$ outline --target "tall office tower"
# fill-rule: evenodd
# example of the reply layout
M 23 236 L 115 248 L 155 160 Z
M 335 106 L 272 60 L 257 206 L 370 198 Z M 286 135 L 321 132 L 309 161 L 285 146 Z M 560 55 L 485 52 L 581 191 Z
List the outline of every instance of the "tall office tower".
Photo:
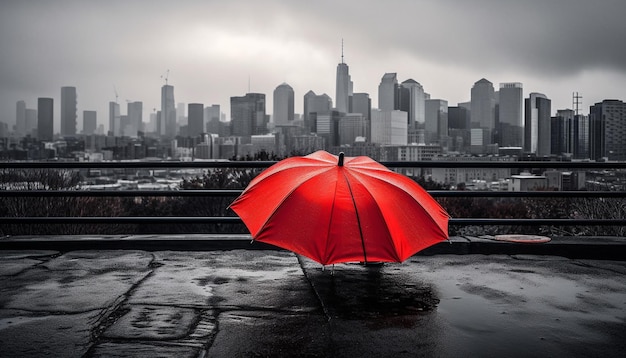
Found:
M 188 133 L 190 137 L 195 137 L 199 136 L 203 133 L 205 133 L 204 126 L 204 105 L 199 103 L 189 103 L 188 106 Z
M 220 105 L 214 104 L 204 108 L 204 119 L 205 133 L 220 134 L 220 120 L 221 110 Z
M 77 116 L 77 96 L 75 87 L 61 87 L 61 136 L 76 136 Z
M 332 99 L 327 94 L 317 95 L 312 91 L 308 91 L 304 96 L 303 109 L 303 114 L 305 127 L 309 129 L 313 133 L 317 132 L 317 115 L 330 113 L 332 106 Z
M 543 94 L 533 92 L 525 100 L 524 152 L 532 153 L 538 156 L 549 156 L 551 149 L 551 101 Z
M 342 115 L 339 120 L 338 127 L 338 137 L 339 145 L 353 145 L 358 137 L 366 137 L 367 133 L 367 129 L 366 122 L 363 115 L 360 113 L 349 113 Z
M 267 131 L 267 122 L 265 94 L 257 93 L 248 93 L 242 97 L 230 97 L 231 111 L 231 130 L 233 136 L 248 136 L 260 134 L 265 134 Z
M 591 157 L 589 152 L 590 148 L 589 142 L 590 138 L 590 128 L 589 116 L 579 114 L 575 114 L 574 117 L 573 123 L 571 127 L 572 148 L 573 158 L 578 159 L 586 159 Z
M 407 112 L 396 110 L 389 111 L 389 110 L 372 109 L 371 116 L 371 142 L 383 145 L 407 145 Z
M 292 87 L 286 83 L 283 83 L 276 87 L 273 93 L 273 123 L 276 125 L 284 125 L 293 123 L 294 117 L 294 92 Z
M 161 111 L 160 122 L 157 117 L 158 131 L 156 132 L 160 135 L 171 139 L 176 136 L 176 119 L 177 114 L 175 105 L 174 94 L 174 87 L 166 84 L 167 85 L 162 86 L 161 93 Z
M 446 100 L 434 99 L 429 99 L 425 101 L 425 140 L 426 144 L 445 144 L 444 141 L 447 141 L 448 135 L 448 103 Z M 442 145 L 446 147 L 448 145 Z
M 186 119 L 185 121 L 186 116 L 185 107 L 186 109 L 185 103 L 180 102 L 180 103 L 177 104 L 176 109 L 176 120 L 178 124 L 186 124 Z
M 468 108 L 460 106 L 448 107 L 448 127 L 450 139 L 449 150 L 460 152 L 468 152 L 470 149 L 470 134 L 471 125 L 470 112 Z
M 491 82 L 483 78 L 475 83 L 471 90 L 471 125 L 474 129 L 478 128 L 483 129 L 482 133 L 487 135 L 487 138 L 483 138 L 483 143 L 492 144 L 493 140 L 492 136 L 495 130 L 495 108 L 496 102 L 494 89 Z
M 84 110 L 83 113 L 83 134 L 87 135 L 91 135 L 95 133 L 97 128 L 97 112 L 92 110 Z
M 599 159 L 605 157 L 611 160 L 616 160 L 621 161 L 626 160 L 626 103 L 620 100 L 608 99 L 590 106 L 589 117 L 589 121 L 590 155 L 591 159 Z
M 352 113 L 357 113 L 362 115 L 366 130 L 364 136 L 369 142 L 371 138 L 371 132 L 370 128 L 371 120 L 371 110 L 372 108 L 371 103 L 371 99 L 368 93 L 353 93 L 352 109 Z
M 425 119 L 425 101 L 427 97 L 423 89 L 422 85 L 412 79 L 402 82 L 399 88 L 399 109 L 408 113 L 408 143 L 423 143 Z
M 340 112 L 346 113 L 350 112 L 350 98 L 352 94 L 352 89 L 353 85 L 349 73 L 349 69 L 348 64 L 344 63 L 343 46 L 343 41 L 342 44 L 342 48 L 341 63 L 337 64 L 336 79 L 336 96 L 335 100 L 336 110 Z
M 122 136 L 120 117 L 120 107 L 118 103 L 114 102 L 109 102 L 109 131 L 110 135 L 115 136 Z
M 28 109 L 27 107 L 26 111 L 25 130 L 24 135 L 29 135 L 34 138 L 38 137 L 37 136 L 37 128 L 38 124 L 37 111 L 36 109 Z
M 37 138 L 41 141 L 53 141 L 53 128 L 54 124 L 53 119 L 54 114 L 53 109 L 53 98 L 38 98 L 38 107 L 37 111 L 38 115 L 37 128 Z
M 378 89 L 378 109 L 385 111 L 391 111 L 399 109 L 398 88 L 397 73 L 385 73 L 381 79 Z
M 27 133 L 25 129 L 26 125 L 26 106 L 25 101 L 21 100 L 16 102 L 16 134 L 20 137 L 26 135 Z
M 125 136 L 135 137 L 138 136 L 138 131 L 142 130 L 143 114 L 143 103 L 139 101 L 134 102 L 128 102 L 127 106 L 128 126 L 122 129 Z
M 561 155 L 569 153 L 573 153 L 573 147 L 572 128 L 574 120 L 574 110 L 568 109 L 561 110 L 557 110 L 556 116 L 551 117 L 551 154 L 557 155 Z
M 501 83 L 499 93 L 499 111 L 498 115 L 500 146 L 505 147 L 522 147 L 523 143 L 524 126 L 523 107 L 523 87 L 521 83 Z

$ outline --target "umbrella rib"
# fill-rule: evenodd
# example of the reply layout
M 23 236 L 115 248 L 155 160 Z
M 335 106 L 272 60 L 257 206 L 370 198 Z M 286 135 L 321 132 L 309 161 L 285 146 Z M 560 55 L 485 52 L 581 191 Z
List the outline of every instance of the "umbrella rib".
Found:
M 439 230 L 442 234 L 441 228 L 438 227 L 437 223 L 432 215 L 426 215 L 426 219 L 431 223 L 435 225 Z M 417 200 L 415 200 L 415 201 L 422 210 L 423 212 L 427 214 L 429 213 L 427 209 Z M 395 186 L 395 188 L 397 188 L 410 197 L 413 197 L 413 195 L 399 186 Z M 370 177 L 374 179 L 388 183 L 390 182 L 388 181 L 383 178 L 372 176 Z M 393 172 L 391 172 L 397 175 L 401 176 L 401 174 Z M 442 206 L 441 205 L 437 203 L 438 204 L 440 208 Z M 446 211 L 446 214 L 449 218 L 449 213 L 448 215 Z M 357 170 L 356 172 L 362 173 L 361 172 Z M 425 190 L 423 191 L 427 193 Z
M 347 177 L 345 173 L 342 173 L 345 180 L 347 184 L 349 192 L 350 192 L 350 197 L 352 201 L 357 221 L 357 226 L 359 230 L 364 259 L 364 263 L 367 263 L 367 254 L 364 240 L 363 233 L 358 210 L 350 182 Z
M 355 175 L 350 175 L 353 179 L 361 184 L 370 196 L 375 202 L 375 197 L 369 189 L 367 185 L 363 184 L 363 182 Z M 357 220 L 359 220 L 359 229 L 361 234 L 361 238 L 363 241 L 363 235 L 361 230 L 360 221 L 357 212 Z M 400 261 L 397 251 L 394 251 L 395 259 L 398 261 Z M 394 244 L 393 239 L 390 235 L 388 239 L 392 241 L 391 242 L 392 247 L 395 247 L 395 242 Z M 385 220 L 383 220 L 383 225 L 384 223 L 387 228 L 387 232 L 389 232 L 389 229 Z M 353 198 L 353 202 L 355 206 L 355 211 L 357 210 L 356 207 L 356 203 Z M 363 242 L 364 251 L 365 253 L 365 246 Z M 379 209 L 380 215 L 384 215 L 381 213 Z M 351 170 L 354 168 L 350 168 Z M 350 186 L 350 190 L 351 192 L 351 188 Z

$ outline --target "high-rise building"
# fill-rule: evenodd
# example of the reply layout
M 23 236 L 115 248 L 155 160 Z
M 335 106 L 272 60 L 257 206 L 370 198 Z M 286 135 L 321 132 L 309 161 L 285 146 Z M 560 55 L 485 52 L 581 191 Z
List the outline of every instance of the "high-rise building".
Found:
M 205 133 L 220 134 L 220 126 L 221 120 L 220 122 L 221 110 L 220 105 L 216 104 L 209 106 L 205 107 L 204 112 Z
M 27 133 L 25 129 L 26 125 L 26 106 L 25 101 L 21 100 L 16 102 L 16 134 L 21 137 L 22 136 L 26 135 Z
M 317 114 L 326 114 L 330 113 L 332 106 L 332 99 L 326 94 L 316 95 L 314 91 L 309 91 L 304 95 L 303 110 L 304 124 L 306 128 L 309 128 L 311 132 L 317 132 Z
M 341 63 L 337 64 L 336 79 L 336 96 L 335 100 L 336 110 L 340 112 L 346 113 L 350 112 L 350 98 L 352 95 L 352 89 L 353 85 L 349 73 L 349 69 L 348 64 L 344 63 L 343 48 L 342 46 L 342 50 Z
M 589 117 L 589 123 L 590 153 L 591 159 L 598 159 L 606 157 L 610 160 L 617 160 L 621 161 L 626 160 L 626 103 L 620 100 L 608 99 L 590 106 Z
M 487 134 L 488 138 L 483 138 L 483 142 L 489 144 L 493 143 L 492 135 L 495 130 L 495 112 L 496 100 L 493 85 L 491 82 L 483 78 L 475 83 L 471 90 L 471 124 L 472 128 L 479 128 L 483 129 L 483 134 Z
M 371 118 L 371 109 L 372 111 L 371 99 L 368 93 L 353 93 L 352 109 L 352 113 L 357 113 L 362 115 L 366 127 L 366 131 L 364 135 L 368 142 L 371 138 L 371 132 L 370 128 Z
M 38 98 L 38 107 L 37 111 L 38 115 L 37 128 L 37 138 L 41 141 L 52 141 L 54 129 L 53 128 L 54 124 L 53 119 L 54 114 L 53 109 L 53 98 Z
M 38 137 L 37 136 L 38 116 L 37 112 L 38 113 L 36 109 L 28 109 L 27 107 L 26 112 L 26 119 L 25 130 L 24 135 L 29 135 L 34 138 Z
M 358 137 L 366 137 L 367 133 L 367 129 L 366 122 L 363 115 L 360 113 L 349 113 L 344 115 L 339 119 L 338 128 L 338 133 L 339 145 L 353 145 Z
M 498 133 L 500 146 L 505 147 L 523 147 L 524 126 L 523 107 L 523 87 L 521 83 L 514 83 L 501 83 L 499 91 L 499 107 L 498 114 L 499 128 Z
M 62 87 L 61 90 L 61 136 L 76 136 L 77 116 L 77 96 L 75 87 Z
M 538 156 L 549 156 L 551 153 L 551 101 L 543 94 L 533 92 L 529 94 L 529 97 L 525 99 L 524 152 L 535 154 Z
M 429 99 L 425 101 L 425 144 L 444 144 L 443 142 L 448 140 L 448 103 L 446 100 L 434 99 Z M 446 147 L 448 145 L 441 145 Z
M 248 93 L 242 97 L 230 97 L 231 111 L 231 131 L 233 136 L 250 136 L 260 134 L 266 134 L 268 121 L 266 113 L 266 105 L 265 94 L 257 93 Z
M 122 130 L 125 136 L 135 137 L 138 136 L 138 131 L 143 130 L 142 126 L 143 122 L 143 103 L 139 101 L 129 102 L 127 106 L 128 125 Z
M 188 133 L 190 137 L 195 137 L 199 136 L 203 133 L 205 133 L 204 126 L 204 105 L 199 103 L 189 103 L 188 106 Z
M 167 138 L 174 138 L 176 135 L 176 126 L 177 114 L 174 96 L 174 87 L 166 84 L 161 89 L 161 114 L 160 119 L 157 117 L 158 134 Z
M 407 145 L 407 113 L 399 110 L 388 110 L 372 109 L 371 116 L 371 142 L 383 145 Z
M 427 96 L 421 84 L 412 79 L 409 79 L 401 83 L 399 90 L 399 109 L 408 113 L 408 143 L 420 143 L 424 141 L 425 109 L 425 102 Z
M 97 127 L 97 112 L 92 110 L 84 110 L 83 113 L 83 134 L 88 135 L 90 135 L 95 134 Z
M 466 152 L 470 151 L 471 122 L 469 109 L 461 106 L 454 107 L 448 107 L 448 127 L 450 140 L 449 147 L 449 151 Z
M 276 125 L 284 125 L 293 123 L 294 117 L 294 91 L 292 87 L 286 83 L 283 83 L 276 87 L 273 93 L 273 123 Z
M 114 102 L 109 102 L 109 133 L 114 136 L 122 136 L 122 131 L 120 119 L 120 107 L 118 103 Z
M 378 109 L 385 111 L 399 110 L 398 82 L 396 73 L 385 73 L 381 79 L 378 89 Z

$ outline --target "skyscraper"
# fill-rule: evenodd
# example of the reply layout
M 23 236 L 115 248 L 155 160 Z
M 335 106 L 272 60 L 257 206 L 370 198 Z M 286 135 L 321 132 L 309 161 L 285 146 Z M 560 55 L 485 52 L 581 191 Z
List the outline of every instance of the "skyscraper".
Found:
M 498 131 L 500 140 L 499 145 L 505 147 L 523 147 L 524 126 L 523 107 L 523 87 L 521 83 L 501 83 L 499 93 L 499 111 L 498 115 L 499 121 L 499 129 Z
M 204 126 L 204 105 L 200 103 L 189 103 L 188 106 L 188 133 L 190 137 L 195 137 L 199 136 L 203 133 L 205 133 Z
M 116 102 L 109 102 L 109 133 L 114 136 L 121 136 L 122 134 L 121 130 L 120 113 L 120 105 Z
M 346 113 L 350 112 L 350 98 L 352 94 L 352 82 L 349 73 L 349 69 L 348 64 L 344 63 L 343 46 L 343 41 L 342 43 L 342 50 L 341 63 L 337 64 L 336 79 L 336 96 L 335 100 L 336 110 L 340 112 Z
M 533 92 L 529 94 L 529 98 L 525 99 L 524 151 L 528 153 L 532 153 L 538 156 L 549 156 L 551 153 L 551 101 L 543 94 Z
M 425 102 L 428 96 L 424 91 L 422 85 L 412 79 L 409 79 L 401 83 L 399 90 L 399 109 L 408 113 L 408 143 L 416 143 L 423 142 L 425 119 Z
M 95 133 L 96 132 L 97 124 L 97 112 L 92 110 L 84 110 L 83 113 L 83 134 L 87 135 L 91 135 Z
M 368 93 L 354 93 L 353 96 L 352 109 L 352 113 L 357 113 L 362 115 L 366 130 L 364 135 L 368 142 L 371 138 L 371 109 L 372 111 L 371 99 Z
M 496 102 L 493 84 L 489 81 L 483 78 L 475 83 L 471 90 L 471 107 L 470 111 L 471 121 L 471 125 L 474 129 L 478 128 L 483 129 L 483 135 L 487 134 L 488 138 L 483 138 L 483 143 L 492 144 L 493 140 L 492 136 L 495 129 L 495 108 Z
M 77 116 L 77 96 L 75 87 L 61 87 L 61 136 L 76 136 Z
M 372 109 L 371 116 L 371 142 L 386 145 L 407 145 L 407 113 L 399 110 L 388 110 Z
M 425 140 L 426 144 L 439 144 L 448 139 L 448 103 L 446 100 L 434 99 L 429 99 L 425 101 Z
M 37 128 L 37 138 L 41 141 L 53 141 L 53 98 L 38 98 L 38 107 L 37 111 L 38 115 Z
M 214 104 L 204 108 L 204 117 L 205 133 L 220 134 L 220 127 L 221 123 L 220 119 L 221 113 L 221 108 L 219 104 Z
M 16 102 L 16 132 L 18 136 L 23 136 L 27 134 L 25 129 L 26 123 L 26 106 L 25 101 L 21 100 Z
M 378 89 L 378 109 L 385 111 L 391 111 L 399 109 L 397 73 L 385 73 L 381 79 Z
M 317 132 L 317 114 L 327 114 L 331 112 L 332 106 L 332 99 L 327 94 L 317 95 L 313 91 L 309 91 L 304 95 L 303 112 L 304 122 L 306 127 L 310 129 L 311 132 Z
M 260 134 L 266 134 L 267 122 L 265 94 L 257 93 L 248 93 L 242 97 L 230 97 L 231 109 L 231 119 L 232 135 L 237 136 L 248 136 Z
M 157 121 L 158 128 L 157 133 L 161 136 L 169 138 L 174 138 L 176 135 L 176 125 L 177 115 L 174 96 L 174 87 L 166 84 L 167 85 L 162 86 L 161 93 L 161 112 L 160 121 L 158 116 Z
M 36 109 L 28 109 L 27 107 L 26 112 L 26 118 L 25 131 L 24 135 L 29 135 L 34 138 L 38 137 L 37 136 L 38 117 L 37 113 L 38 113 Z
M 131 102 L 127 103 L 127 108 L 128 124 L 123 130 L 124 135 L 134 137 L 138 136 L 138 132 L 142 129 L 143 107 L 143 103 L 139 101 Z
M 598 159 L 606 157 L 610 160 L 626 160 L 626 103 L 620 100 L 608 99 L 590 106 L 589 119 L 589 123 L 590 152 L 591 159 Z
M 273 93 L 273 123 L 276 125 L 284 125 L 293 123 L 294 117 L 294 92 L 292 87 L 286 83 L 283 83 L 276 87 Z

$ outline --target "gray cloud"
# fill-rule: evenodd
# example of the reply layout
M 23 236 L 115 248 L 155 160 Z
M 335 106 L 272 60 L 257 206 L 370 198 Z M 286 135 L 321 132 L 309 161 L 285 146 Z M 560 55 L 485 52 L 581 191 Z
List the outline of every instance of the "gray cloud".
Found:
M 626 2 L 619 0 L 532 0 L 422 1 L 406 0 L 374 1 L 301 1 L 283 0 L 261 1 L 114 1 L 102 2 L 70 1 L 5 1 L 0 4 L 0 121 L 14 122 L 15 101 L 25 98 L 31 108 L 39 96 L 57 96 L 62 85 L 77 85 L 79 95 L 79 109 L 98 109 L 99 122 L 105 123 L 107 102 L 114 99 L 113 85 L 118 89 L 121 99 L 143 100 L 146 108 L 158 107 L 161 75 L 169 68 L 171 83 L 176 86 L 177 101 L 219 103 L 228 112 L 229 96 L 241 95 L 248 90 L 248 77 L 252 90 L 270 95 L 275 86 L 285 81 L 292 85 L 300 98 L 309 89 L 334 95 L 335 64 L 340 60 L 340 39 L 345 38 L 346 60 L 350 66 L 356 90 L 369 92 L 375 103 L 377 83 L 384 72 L 398 72 L 402 79 L 412 77 L 425 85 L 436 96 L 450 99 L 452 103 L 467 99 L 472 82 L 487 76 L 493 82 L 514 80 L 524 82 L 526 89 L 544 92 L 566 104 L 572 90 L 582 90 L 595 96 L 619 97 L 625 94 L 620 81 L 626 76 L 626 50 L 624 46 Z M 588 75 L 600 71 L 604 78 L 615 78 L 614 83 L 603 83 L 604 90 L 594 87 Z

